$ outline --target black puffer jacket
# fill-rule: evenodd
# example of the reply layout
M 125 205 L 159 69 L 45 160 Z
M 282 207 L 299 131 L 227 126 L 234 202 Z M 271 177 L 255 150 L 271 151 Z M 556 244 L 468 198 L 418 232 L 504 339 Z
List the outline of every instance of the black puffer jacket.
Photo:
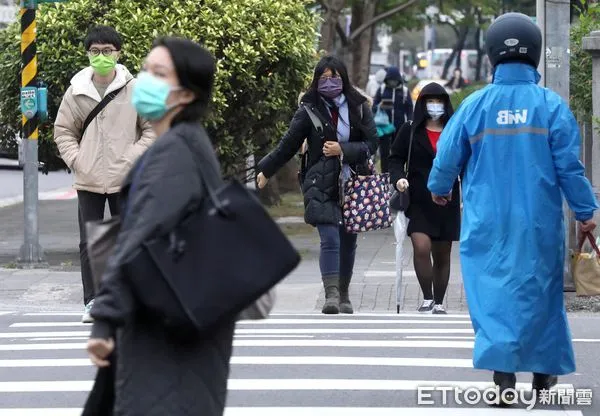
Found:
M 325 157 L 322 152 L 323 142 L 319 134 L 314 127 L 305 109 L 302 104 L 296 112 L 286 133 L 276 148 L 259 162 L 258 169 L 269 179 L 297 153 L 306 138 L 308 146 L 308 160 L 305 180 L 302 185 L 304 197 L 305 212 L 304 216 L 306 223 L 315 226 L 319 224 L 339 224 L 343 221 L 340 202 L 340 185 L 339 181 L 341 168 L 339 157 Z M 352 169 L 360 174 L 366 174 L 367 160 L 377 150 L 377 132 L 370 106 L 366 98 L 355 90 L 347 95 L 350 123 L 350 141 L 340 144 L 343 154 L 344 162 L 349 164 Z M 302 99 L 302 103 L 307 105 L 323 119 L 325 140 L 337 141 L 337 135 L 332 125 L 332 121 L 324 101 L 318 93 L 309 91 Z
M 225 406 L 229 368 L 235 322 L 226 322 L 209 334 L 203 334 L 202 339 L 185 342 L 175 338 L 158 322 L 142 313 L 121 266 L 140 246 L 141 242 L 172 228 L 188 211 L 191 202 L 202 202 L 207 195 L 206 189 L 200 179 L 194 157 L 187 146 L 184 137 L 190 137 L 209 163 L 206 167 L 211 176 L 203 179 L 219 187 L 221 177 L 219 165 L 208 137 L 200 125 L 183 123 L 172 128 L 157 140 L 136 163 L 126 179 L 121 192 L 125 214 L 115 250 L 108 263 L 91 314 L 95 320 L 92 330 L 92 338 L 106 338 L 117 336 L 116 396 L 114 410 L 114 416 L 174 416 L 193 415 L 222 416 Z M 129 192 L 134 174 L 143 162 L 143 167 L 133 194 Z M 202 276 L 200 269 L 198 278 L 216 278 L 212 276 Z

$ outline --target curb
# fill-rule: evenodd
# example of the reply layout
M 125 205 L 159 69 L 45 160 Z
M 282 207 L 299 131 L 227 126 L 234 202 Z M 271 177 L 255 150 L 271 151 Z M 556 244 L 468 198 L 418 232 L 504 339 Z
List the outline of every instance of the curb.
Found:
M 49 191 L 42 192 L 38 193 L 38 201 L 59 200 L 71 200 L 77 198 L 77 194 L 76 190 L 71 187 L 66 188 L 61 188 Z M 23 202 L 24 197 L 22 194 L 17 196 L 0 199 L 0 208 L 3 208 L 11 206 L 17 205 Z

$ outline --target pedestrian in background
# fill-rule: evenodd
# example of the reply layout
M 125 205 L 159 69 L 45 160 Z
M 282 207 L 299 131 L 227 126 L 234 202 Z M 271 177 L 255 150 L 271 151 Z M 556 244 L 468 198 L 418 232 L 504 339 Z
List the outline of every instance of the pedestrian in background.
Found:
M 366 88 L 366 92 L 370 98 L 374 98 L 377 94 L 381 87 L 383 83 L 387 73 L 386 69 L 380 68 L 371 78 L 368 82 Z
M 323 120 L 325 143 L 317 131 L 303 105 L 298 108 L 286 133 L 276 148 L 259 162 L 257 180 L 259 188 L 266 186 L 268 180 L 298 152 L 305 138 L 307 139 L 308 163 L 302 188 L 304 196 L 305 222 L 316 227 L 320 236 L 320 270 L 325 293 L 325 302 L 321 311 L 326 314 L 354 313 L 349 296 L 349 286 L 352 278 L 357 244 L 357 235 L 346 232 L 342 215 L 340 177 L 344 181 L 350 178 L 352 170 L 365 175 L 369 175 L 368 161 L 376 150 L 376 129 L 373 117 L 367 98 L 351 85 L 345 65 L 337 57 L 323 57 L 316 67 L 311 85 L 301 101 Z
M 463 225 L 461 239 L 461 263 L 466 296 L 475 333 L 474 368 L 494 371 L 493 381 L 504 394 L 501 404 L 508 404 L 515 399 L 516 372 L 533 372 L 532 388 L 536 391 L 546 390 L 557 383 L 557 376 L 572 373 L 576 369 L 571 337 L 564 301 L 565 228 L 563 221 L 563 194 L 574 213 L 582 232 L 592 231 L 596 225 L 592 219 L 598 204 L 580 161 L 580 137 L 577 122 L 565 101 L 555 92 L 537 85 L 541 77 L 536 70 L 543 52 L 541 31 L 528 15 L 509 13 L 497 18 L 487 31 L 486 51 L 494 68 L 494 83 L 469 96 L 444 129 L 428 184 L 434 200 L 442 206 L 447 206 L 455 177 L 464 169 Z
M 208 197 L 205 182 L 217 187 L 222 184 L 220 168 L 214 149 L 200 122 L 210 102 L 216 68 L 215 60 L 207 50 L 190 40 L 174 38 L 157 39 L 145 61 L 133 93 L 133 103 L 139 114 L 150 120 L 158 139 L 136 164 L 125 180 L 121 194 L 125 210 L 115 248 L 104 273 L 100 290 L 91 313 L 94 319 L 88 349 L 92 362 L 101 367 L 109 365 L 108 357 L 113 351 L 117 332 L 117 357 L 114 415 L 133 416 L 197 415 L 221 416 L 224 411 L 235 321 L 225 321 L 199 337 L 187 337 L 184 342 L 158 319 L 141 311 L 122 266 L 146 241 L 173 227 L 188 213 L 192 204 L 201 204 Z M 209 174 L 203 177 L 197 168 L 200 162 Z M 192 143 L 199 153 L 191 152 L 188 143 Z M 159 300 L 162 294 L 151 294 Z M 201 278 L 219 278 L 214 275 Z
M 414 268 L 423 294 L 423 302 L 418 309 L 419 312 L 431 312 L 435 314 L 446 314 L 443 302 L 448 286 L 450 274 L 452 243 L 459 240 L 460 232 L 460 196 L 458 176 L 454 178 L 452 200 L 448 205 L 442 207 L 433 202 L 427 186 L 427 182 L 437 150 L 438 142 L 444 128 L 453 114 L 453 108 L 448 95 L 444 88 L 433 81 L 423 88 L 416 102 L 413 122 L 404 124 L 394 140 L 390 157 L 390 179 L 398 191 L 403 192 L 408 188 L 410 204 L 405 214 L 409 220 L 407 231 L 412 243 Z M 407 176 L 404 169 L 408 161 L 409 168 Z
M 408 121 L 413 119 L 413 102 L 407 87 L 405 85 L 404 78 L 398 67 L 390 67 L 387 71 L 383 83 L 374 98 L 372 112 L 376 114 L 379 109 L 383 110 L 388 116 L 390 123 L 395 127 L 395 133 L 390 134 L 386 134 L 379 138 L 379 149 L 381 164 L 381 172 L 385 173 L 389 172 L 389 155 L 393 140 L 402 125 Z
M 103 220 L 107 201 L 112 217 L 119 214 L 118 192 L 125 177 L 133 164 L 156 139 L 149 123 L 140 117 L 132 106 L 131 101 L 135 80 L 126 67 L 117 63 L 122 49 L 122 38 L 112 27 L 96 26 L 89 31 L 84 42 L 90 64 L 73 77 L 60 105 L 54 127 L 54 139 L 64 162 L 74 174 L 78 200 L 78 217 L 80 237 L 80 256 L 85 310 L 82 319 L 85 324 L 92 321 L 89 313 L 94 303 L 94 286 L 87 249 L 85 222 Z M 98 114 L 92 114 L 96 108 Z

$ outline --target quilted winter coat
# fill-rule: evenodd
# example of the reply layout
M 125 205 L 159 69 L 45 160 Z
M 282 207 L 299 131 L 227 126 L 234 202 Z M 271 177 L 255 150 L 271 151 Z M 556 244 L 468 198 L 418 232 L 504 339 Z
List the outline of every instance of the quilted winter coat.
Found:
M 300 149 L 305 139 L 308 150 L 308 161 L 305 179 L 301 185 L 304 198 L 305 213 L 304 218 L 306 223 L 315 226 L 319 224 L 342 224 L 339 183 L 340 171 L 340 163 L 338 157 L 325 157 L 322 152 L 323 140 L 313 125 L 304 107 L 300 105 L 296 112 L 286 133 L 276 148 L 259 162 L 258 169 L 268 178 L 272 176 L 288 162 Z M 356 91 L 347 95 L 350 123 L 350 138 L 348 142 L 340 143 L 344 157 L 344 162 L 349 164 L 352 169 L 360 174 L 368 174 L 367 161 L 377 150 L 377 132 L 368 98 Z M 337 141 L 337 135 L 331 123 L 331 118 L 324 102 L 318 93 L 310 91 L 303 96 L 301 102 L 320 114 L 325 121 L 324 126 L 325 140 Z

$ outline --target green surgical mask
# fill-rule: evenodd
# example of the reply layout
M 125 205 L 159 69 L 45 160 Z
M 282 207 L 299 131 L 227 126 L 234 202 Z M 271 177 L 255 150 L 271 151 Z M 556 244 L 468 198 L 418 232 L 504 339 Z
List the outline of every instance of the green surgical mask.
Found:
M 90 57 L 90 64 L 96 73 L 101 76 L 105 76 L 109 74 L 115 68 L 117 63 L 116 59 L 112 56 L 105 56 L 102 54 Z

